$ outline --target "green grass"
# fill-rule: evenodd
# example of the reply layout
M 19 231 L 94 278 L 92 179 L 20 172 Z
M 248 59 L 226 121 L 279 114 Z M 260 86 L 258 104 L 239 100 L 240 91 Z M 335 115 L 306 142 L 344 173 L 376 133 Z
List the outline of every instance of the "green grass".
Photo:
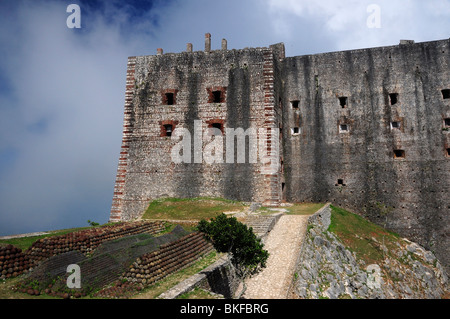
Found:
M 241 202 L 223 199 L 221 198 L 198 197 L 188 199 L 170 198 L 158 199 L 151 202 L 148 207 L 142 218 L 145 219 L 155 219 L 178 220 L 194 220 L 207 219 L 215 217 L 221 213 L 229 211 L 242 211 L 248 208 L 248 206 Z
M 34 242 L 42 238 L 63 235 L 73 232 L 87 229 L 93 227 L 83 227 L 79 228 L 75 228 L 62 230 L 52 231 L 48 231 L 48 234 L 36 236 L 28 237 L 16 238 L 6 239 L 0 240 L 0 246 L 4 246 L 9 244 L 13 245 L 18 248 L 25 250 L 31 246 Z M 100 227 L 102 226 L 98 226 L 96 227 Z
M 172 198 L 157 199 L 151 202 L 148 207 L 142 218 L 147 219 L 183 220 L 194 220 L 209 219 L 215 217 L 221 213 L 229 211 L 238 212 L 246 211 L 250 205 L 242 202 L 224 199 L 222 198 L 198 197 L 186 199 Z M 297 215 L 311 215 L 324 206 L 324 204 L 318 203 L 297 203 L 290 207 L 287 207 L 288 214 Z M 273 214 L 274 212 L 263 206 L 256 211 L 262 215 L 269 214 Z
M 224 299 L 219 296 L 214 294 L 206 290 L 199 288 L 194 288 L 193 290 L 182 295 L 177 298 L 178 299 Z
M 323 207 L 326 204 L 318 203 L 296 203 L 292 206 L 287 208 L 289 212 L 286 214 L 293 215 L 311 215 L 313 214 Z
M 340 240 L 352 251 L 356 253 L 357 257 L 363 260 L 368 264 L 379 263 L 384 259 L 384 252 L 381 247 L 382 242 L 388 249 L 392 249 L 396 247 L 395 244 L 399 239 L 398 235 L 383 228 L 357 215 L 335 206 L 331 205 L 332 212 L 331 217 L 331 223 L 328 229 L 331 232 L 337 235 Z

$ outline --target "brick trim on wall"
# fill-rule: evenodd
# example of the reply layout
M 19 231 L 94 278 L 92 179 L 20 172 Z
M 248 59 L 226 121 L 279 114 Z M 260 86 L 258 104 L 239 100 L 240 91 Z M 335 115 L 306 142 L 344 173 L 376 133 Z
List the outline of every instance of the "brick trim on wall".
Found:
M 122 142 L 118 166 L 110 215 L 109 222 L 116 222 L 121 221 L 123 206 L 125 182 L 128 165 L 128 154 L 130 146 L 131 137 L 133 130 L 131 120 L 133 104 L 133 99 L 135 88 L 135 76 L 136 56 L 128 57 L 127 70 L 126 83 L 125 100 Z
M 272 149 L 270 129 L 279 129 L 277 122 L 277 117 L 275 107 L 275 79 L 274 72 L 275 68 L 274 63 L 274 55 L 272 49 L 265 49 L 263 54 L 264 56 L 263 71 L 264 83 L 263 87 L 264 95 L 264 114 L 265 120 L 263 128 L 267 130 L 267 136 L 269 140 L 267 142 L 267 150 L 269 157 L 279 156 L 279 149 L 276 150 Z M 264 181 L 267 186 L 264 204 L 268 206 L 278 206 L 281 201 L 281 194 L 280 173 L 279 171 L 275 173 L 271 172 L 270 162 L 262 166 L 264 177 Z

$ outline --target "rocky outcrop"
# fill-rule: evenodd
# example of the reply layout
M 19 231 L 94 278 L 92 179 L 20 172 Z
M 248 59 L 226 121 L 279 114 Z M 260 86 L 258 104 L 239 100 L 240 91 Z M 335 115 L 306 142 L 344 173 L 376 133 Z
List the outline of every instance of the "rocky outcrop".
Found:
M 324 298 L 335 299 L 339 298 L 386 299 L 432 299 L 441 298 L 448 294 L 448 280 L 446 274 L 441 265 L 432 252 L 426 250 L 417 244 L 404 239 L 399 239 L 396 243 L 397 248 L 388 250 L 383 243 L 379 243 L 381 248 L 386 252 L 385 258 L 378 264 L 367 264 L 354 253 L 349 250 L 334 233 L 328 230 L 330 224 L 332 211 L 329 204 L 309 218 L 307 234 L 303 244 L 297 267 L 294 284 L 294 293 L 298 298 L 313 299 Z

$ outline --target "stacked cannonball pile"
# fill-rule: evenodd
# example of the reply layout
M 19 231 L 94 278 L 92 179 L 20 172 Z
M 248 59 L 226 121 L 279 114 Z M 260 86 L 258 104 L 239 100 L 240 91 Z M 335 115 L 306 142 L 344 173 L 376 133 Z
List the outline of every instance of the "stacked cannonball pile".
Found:
M 89 229 L 68 234 L 40 239 L 33 243 L 31 247 L 26 252 L 32 262 L 33 265 L 37 265 L 40 261 L 56 255 L 75 250 L 79 251 L 86 255 L 91 253 L 103 242 L 141 233 L 145 233 L 156 234 L 160 232 L 165 228 L 163 222 L 145 221 L 139 221 L 141 222 L 125 223 L 115 225 Z
M 211 244 L 205 240 L 202 233 L 196 232 L 185 236 L 178 240 L 168 244 L 161 245 L 159 250 L 146 254 L 137 259 L 129 268 L 128 271 L 120 278 L 130 281 L 140 283 L 144 285 L 149 285 L 186 266 L 197 259 L 203 254 L 210 252 L 213 248 Z
M 95 297 L 103 298 L 124 299 L 128 299 L 134 295 L 138 292 L 142 290 L 143 285 L 135 282 L 131 282 L 125 281 L 127 282 L 117 282 L 109 287 L 103 289 L 95 294 Z
M 44 294 L 49 296 L 67 299 L 72 298 L 79 298 L 83 297 L 88 294 L 82 290 L 78 291 L 75 289 L 69 289 L 64 286 L 53 284 L 49 284 L 45 289 L 35 282 L 26 280 L 16 284 L 12 289 L 18 292 L 25 293 L 31 296 L 38 296 Z M 59 281 L 63 281 L 60 278 Z
M 6 279 L 11 277 L 15 277 L 24 273 L 27 272 L 30 266 L 30 262 L 28 256 L 24 254 L 20 248 L 17 248 L 12 245 L 8 245 L 4 247 L 0 247 L 0 279 Z

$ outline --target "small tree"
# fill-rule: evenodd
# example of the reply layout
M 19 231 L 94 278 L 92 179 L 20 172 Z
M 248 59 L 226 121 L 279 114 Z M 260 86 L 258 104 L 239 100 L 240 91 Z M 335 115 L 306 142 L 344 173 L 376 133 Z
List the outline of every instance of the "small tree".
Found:
M 231 257 L 231 262 L 236 274 L 243 283 L 243 289 L 238 298 L 244 294 L 246 289 L 245 280 L 249 275 L 256 273 L 262 268 L 265 268 L 269 253 L 263 249 L 264 245 L 258 237 L 254 234 L 253 229 L 240 222 L 234 217 L 228 217 L 223 213 L 208 222 L 204 220 L 200 221 L 197 227 L 199 231 L 205 234 L 206 239 L 210 241 L 218 252 L 229 253 Z
M 100 224 L 93 221 L 88 220 L 87 223 L 88 221 L 88 225 L 89 224 L 93 227 L 97 226 Z

